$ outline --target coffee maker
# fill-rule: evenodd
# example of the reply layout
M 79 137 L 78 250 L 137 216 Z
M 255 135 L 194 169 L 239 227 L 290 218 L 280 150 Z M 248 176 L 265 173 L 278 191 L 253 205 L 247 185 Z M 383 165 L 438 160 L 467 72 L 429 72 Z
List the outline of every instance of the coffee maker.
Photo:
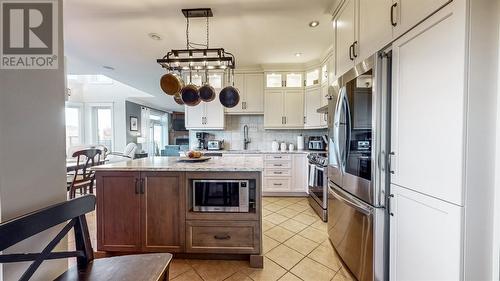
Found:
M 209 134 L 204 132 L 197 132 L 196 134 L 197 142 L 198 140 L 197 149 L 202 150 L 207 149 L 207 139 Z

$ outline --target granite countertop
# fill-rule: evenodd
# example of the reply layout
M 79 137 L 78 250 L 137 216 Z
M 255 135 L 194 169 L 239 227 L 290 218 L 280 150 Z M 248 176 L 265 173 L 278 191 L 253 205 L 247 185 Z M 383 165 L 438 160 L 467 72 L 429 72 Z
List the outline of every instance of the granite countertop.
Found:
M 235 172 L 242 172 L 263 171 L 263 163 L 261 160 L 251 158 L 234 156 L 236 157 L 212 157 L 208 161 L 200 162 L 179 162 L 177 157 L 152 157 L 107 164 L 93 167 L 92 169 L 96 171 L 178 171 L 183 172 L 187 171 L 196 172 L 200 171 Z
M 201 152 L 206 153 L 212 153 L 233 154 L 300 154 L 319 153 L 327 153 L 327 151 L 306 150 L 282 151 L 260 150 L 204 150 Z

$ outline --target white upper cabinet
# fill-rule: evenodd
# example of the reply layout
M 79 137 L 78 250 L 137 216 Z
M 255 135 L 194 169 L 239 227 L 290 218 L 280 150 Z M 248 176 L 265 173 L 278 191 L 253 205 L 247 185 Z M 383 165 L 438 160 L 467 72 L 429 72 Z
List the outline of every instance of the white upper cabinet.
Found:
M 321 84 L 328 84 L 329 74 L 328 65 L 328 61 L 322 66 L 321 71 Z
M 452 0 L 417 0 L 419 1 L 411 0 L 394 0 L 393 8 L 394 28 L 395 38 L 401 35 L 416 25 L 434 12 L 448 3 L 452 2 Z
M 459 205 L 463 205 L 464 153 L 466 83 L 465 78 L 466 38 L 465 19 L 454 5 L 449 5 L 409 32 L 393 43 L 392 106 L 392 116 L 391 143 L 394 154 L 391 158 L 392 183 Z
M 304 90 L 293 90 L 266 90 L 265 97 L 264 128 L 279 129 L 303 128 L 304 108 Z
M 224 112 L 224 108 L 217 99 L 209 103 L 203 102 L 196 106 L 185 106 L 185 125 L 187 129 L 198 129 L 223 130 L 225 125 Z
M 462 244 L 462 207 L 458 206 L 393 185 L 390 192 L 395 196 L 391 198 L 390 235 L 390 280 L 462 280 L 461 267 L 462 257 L 461 252 Z
M 306 82 L 305 86 L 307 87 L 312 86 L 319 84 L 320 79 L 319 70 L 320 69 L 316 69 L 306 72 Z
M 322 114 L 316 112 L 321 105 L 321 93 L 320 88 L 316 86 L 316 87 L 307 88 L 305 91 L 304 100 L 304 128 L 317 128 L 321 126 Z
M 281 73 L 267 73 L 265 74 L 266 80 L 266 88 L 279 88 L 283 87 L 283 74 Z
M 356 26 L 356 0 L 346 0 L 345 3 L 337 15 L 334 19 L 335 34 L 336 42 L 335 48 L 336 58 L 336 75 L 337 77 L 342 75 L 354 66 L 355 54 L 356 32 L 355 34 Z
M 301 88 L 304 86 L 303 73 L 301 72 L 274 72 L 270 73 L 265 73 L 265 84 L 266 88 L 270 89 L 275 88 Z
M 298 88 L 303 87 L 303 77 L 302 73 L 286 73 L 285 77 L 286 79 L 284 84 L 286 88 Z
M 264 110 L 264 77 L 263 73 L 239 73 L 234 76 L 235 87 L 239 90 L 240 94 L 240 103 L 235 107 L 226 109 L 226 113 L 231 114 L 263 114 Z
M 376 52 L 380 50 L 392 40 L 393 36 L 393 27 L 390 20 L 391 18 L 391 7 L 393 4 L 393 0 L 359 0 L 359 43 L 357 52 L 359 53 L 357 60 L 363 60 L 374 54 Z

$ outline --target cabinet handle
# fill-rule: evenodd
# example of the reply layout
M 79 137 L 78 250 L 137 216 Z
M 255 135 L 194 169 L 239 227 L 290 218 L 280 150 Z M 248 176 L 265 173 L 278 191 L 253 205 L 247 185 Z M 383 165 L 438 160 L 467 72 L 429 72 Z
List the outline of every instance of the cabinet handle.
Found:
M 397 21 L 395 21 L 394 15 L 394 11 L 398 4 L 396 1 L 391 7 L 391 22 L 392 26 L 395 26 L 393 27 L 397 26 Z
M 392 206 L 391 199 L 394 198 L 394 194 L 390 194 L 388 200 L 388 211 L 390 215 L 390 216 L 394 216 L 394 213 L 392 211 Z
M 146 179 L 141 179 L 140 188 L 140 194 L 144 194 L 145 193 L 145 189 Z
M 304 120 L 303 123 L 306 124 L 307 123 L 306 120 L 306 116 L 304 116 Z
M 281 186 L 284 184 L 280 183 L 275 183 L 273 185 L 277 186 Z
M 284 120 L 284 124 L 287 124 L 287 117 L 285 115 Z
M 284 172 L 274 172 L 274 174 L 282 174 Z
M 231 236 L 227 234 L 223 235 L 214 235 L 214 238 L 218 240 L 227 240 L 231 239 Z
M 281 159 L 283 157 L 281 156 L 274 156 L 273 158 L 277 159 Z
M 282 120 L 282 125 L 284 125 L 284 117 L 282 116 L 281 122 Z
M 280 167 L 284 165 L 281 164 L 274 164 L 275 167 Z
M 352 60 L 353 62 L 354 59 L 352 55 L 353 51 L 353 45 L 351 44 L 349 48 L 349 56 L 350 60 Z
M 389 155 L 388 163 L 388 167 L 390 174 L 395 174 L 395 172 L 392 168 L 392 156 L 395 156 L 395 152 L 390 152 Z
M 355 41 L 352 46 L 353 46 L 353 55 L 355 59 L 356 57 L 357 59 L 358 55 L 356 51 L 357 48 L 356 48 L 358 44 L 358 41 Z
M 141 179 L 137 178 L 135 180 L 135 194 L 140 194 L 140 189 L 139 184 L 140 180 Z

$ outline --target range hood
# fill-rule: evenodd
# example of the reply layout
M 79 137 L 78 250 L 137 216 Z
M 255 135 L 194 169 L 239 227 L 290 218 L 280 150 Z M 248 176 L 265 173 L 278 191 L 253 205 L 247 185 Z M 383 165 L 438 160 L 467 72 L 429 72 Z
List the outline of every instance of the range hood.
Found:
M 328 105 L 326 105 L 317 109 L 317 113 L 328 114 Z

